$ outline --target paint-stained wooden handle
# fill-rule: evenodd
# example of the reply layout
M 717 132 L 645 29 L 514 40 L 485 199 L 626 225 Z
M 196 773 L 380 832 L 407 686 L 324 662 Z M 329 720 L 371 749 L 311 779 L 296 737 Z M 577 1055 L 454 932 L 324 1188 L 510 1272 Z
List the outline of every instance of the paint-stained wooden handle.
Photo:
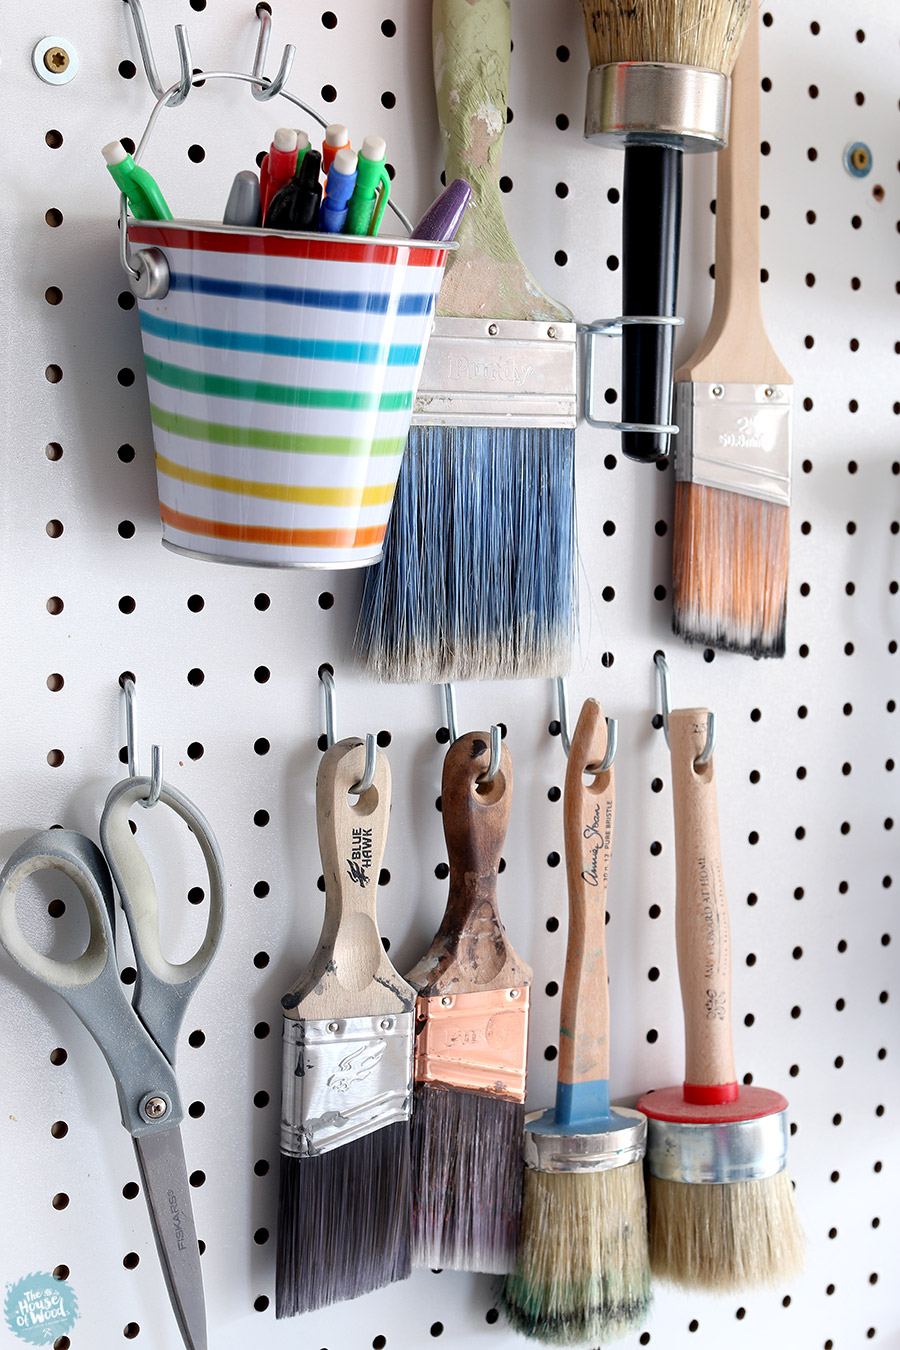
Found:
M 695 769 L 694 762 L 705 746 L 708 716 L 707 709 L 681 709 L 669 713 L 675 833 L 676 895 L 676 939 L 685 1024 L 685 1084 L 707 1089 L 736 1083 L 731 1028 L 731 951 L 728 915 L 721 862 L 714 761 Z M 692 1099 L 686 1086 L 685 1097 Z
M 599 702 L 589 698 L 584 704 L 571 743 L 565 781 L 564 806 L 565 849 L 569 904 L 568 938 L 561 1006 L 558 1078 L 560 1083 L 575 1084 L 609 1078 L 609 1003 L 605 936 L 607 891 L 614 815 L 614 772 L 613 767 L 586 783 L 583 770 L 589 765 L 600 765 L 607 749 L 607 727 Z
M 473 194 L 457 235 L 458 251 L 450 254 L 437 308 L 443 316 L 571 320 L 570 312 L 544 293 L 519 258 L 504 218 L 499 185 L 501 152 L 506 123 L 510 56 L 510 0 L 433 0 L 434 76 L 447 182 L 459 177 L 471 183 Z
M 460 736 L 447 751 L 443 770 L 441 804 L 450 871 L 448 901 L 441 925 L 429 951 L 407 978 L 427 997 L 529 986 L 533 973 L 514 951 L 508 940 L 497 907 L 497 876 L 508 824 L 512 793 L 512 764 L 508 749 L 503 745 L 498 773 L 491 783 L 479 784 L 477 779 L 489 769 L 491 739 L 487 733 L 475 732 Z
M 715 276 L 715 302 L 709 327 L 698 349 L 676 374 L 676 381 L 790 384 L 792 379 L 772 347 L 763 322 L 760 293 L 760 84 L 759 55 L 760 17 L 758 0 L 753 0 L 749 21 L 732 78 L 729 142 L 717 158 Z
M 325 883 L 325 919 L 316 953 L 300 980 L 283 1000 L 284 1015 L 309 1019 L 367 1016 L 385 1012 L 410 1010 L 416 994 L 394 970 L 383 948 L 376 920 L 376 896 L 390 813 L 390 769 L 386 757 L 378 752 L 373 786 L 353 802 L 348 795 L 350 788 L 362 778 L 365 764 L 365 744 L 354 737 L 334 743 L 321 758 L 316 785 L 317 830 Z

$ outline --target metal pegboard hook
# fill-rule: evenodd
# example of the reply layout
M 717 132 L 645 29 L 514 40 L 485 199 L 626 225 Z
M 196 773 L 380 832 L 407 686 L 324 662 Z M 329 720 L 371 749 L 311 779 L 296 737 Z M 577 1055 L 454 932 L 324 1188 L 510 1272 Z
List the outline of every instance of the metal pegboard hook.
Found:
M 611 319 L 599 319 L 587 324 L 578 324 L 578 331 L 585 334 L 585 360 L 583 406 L 584 417 L 588 424 L 596 428 L 626 432 L 653 433 L 675 435 L 680 431 L 676 424 L 627 423 L 599 418 L 595 414 L 594 346 L 597 337 L 621 337 L 625 326 L 683 326 L 684 318 L 676 316 L 619 316 Z
M 280 65 L 275 77 L 271 82 L 266 79 L 264 71 L 272 25 L 272 12 L 269 4 L 262 0 L 256 7 L 256 15 L 260 22 L 260 26 L 253 66 L 254 82 L 251 86 L 251 93 L 257 101 L 267 101 L 280 93 L 289 77 L 296 52 L 294 44 L 285 44 Z
M 566 757 L 568 757 L 571 747 L 571 737 L 569 715 L 568 688 L 566 676 L 556 677 L 556 685 L 559 715 L 560 736 Z M 617 718 L 606 718 L 608 736 L 606 751 L 600 765 L 586 764 L 584 772 L 594 774 L 606 772 L 612 767 L 617 751 Z
M 154 96 L 158 100 L 164 95 L 165 89 L 160 80 L 142 7 L 141 0 L 124 0 L 130 11 L 136 32 L 139 49 L 145 74 Z M 176 92 L 169 97 L 168 107 L 176 107 L 183 103 L 191 89 L 192 77 L 192 64 L 190 46 L 184 25 L 178 24 L 175 28 L 176 41 L 178 49 L 180 72 L 180 79 Z
M 657 673 L 660 708 L 664 733 L 667 745 L 670 749 L 669 722 L 669 713 L 671 705 L 669 669 L 663 651 L 657 651 L 654 655 L 654 661 Z M 693 762 L 695 768 L 701 767 L 708 763 L 714 753 L 717 733 L 715 712 L 708 711 L 706 742 L 703 750 Z
M 498 724 L 492 724 L 491 729 L 491 751 L 488 769 L 475 780 L 482 785 L 491 783 L 496 777 L 499 770 L 502 747 L 502 730 Z M 445 711 L 451 745 L 459 738 L 458 712 L 455 687 L 452 682 L 445 682 L 442 686 Z
M 134 677 L 130 672 L 124 672 L 119 678 L 119 683 L 125 694 L 126 741 L 129 777 L 138 778 L 139 774 L 136 747 L 135 724 L 135 709 L 136 691 Z M 162 785 L 162 753 L 159 745 L 153 744 L 151 750 L 151 781 L 150 790 L 146 799 L 141 800 L 141 805 L 148 810 L 158 802 Z
M 324 690 L 325 702 L 325 730 L 326 748 L 330 748 L 334 743 L 336 738 L 336 687 L 333 673 L 328 665 L 319 667 L 318 676 Z M 367 734 L 365 739 L 366 755 L 363 777 L 348 790 L 353 794 L 358 796 L 369 790 L 373 785 L 376 766 L 377 752 L 376 738 L 374 734 Z
M 493 723 L 490 734 L 490 759 L 488 769 L 476 778 L 476 782 L 481 785 L 487 785 L 493 782 L 499 771 L 502 748 L 502 734 L 499 725 Z

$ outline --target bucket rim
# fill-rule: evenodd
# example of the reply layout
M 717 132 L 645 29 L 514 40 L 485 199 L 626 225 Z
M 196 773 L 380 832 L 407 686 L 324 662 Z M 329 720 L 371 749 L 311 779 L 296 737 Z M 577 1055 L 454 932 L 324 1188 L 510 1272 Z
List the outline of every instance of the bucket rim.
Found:
M 158 230 L 162 231 L 176 229 L 219 233 L 228 236 L 243 236 L 311 241 L 322 243 L 334 242 L 336 246 L 347 247 L 357 246 L 407 247 L 411 249 L 454 251 L 459 248 L 459 240 L 434 241 L 402 236 L 380 235 L 374 236 L 349 234 L 277 230 L 250 226 L 228 226 L 216 221 L 177 219 L 160 220 L 129 217 L 126 228 Z

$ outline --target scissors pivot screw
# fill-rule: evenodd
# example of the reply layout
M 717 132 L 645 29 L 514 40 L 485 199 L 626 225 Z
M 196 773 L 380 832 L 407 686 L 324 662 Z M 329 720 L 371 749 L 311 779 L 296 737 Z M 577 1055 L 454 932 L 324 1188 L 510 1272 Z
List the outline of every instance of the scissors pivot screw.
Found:
M 143 1111 L 145 1116 L 150 1120 L 159 1120 L 168 1112 L 169 1108 L 168 1104 L 162 1097 L 154 1096 L 146 1100 L 143 1105 Z

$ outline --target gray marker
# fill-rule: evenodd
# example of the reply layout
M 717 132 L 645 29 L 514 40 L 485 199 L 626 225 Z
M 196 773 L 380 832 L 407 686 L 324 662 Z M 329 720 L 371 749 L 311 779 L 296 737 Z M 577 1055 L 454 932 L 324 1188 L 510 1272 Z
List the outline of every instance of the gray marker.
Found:
M 236 174 L 230 191 L 223 219 L 225 225 L 244 227 L 257 227 L 260 222 L 260 184 L 256 173 L 250 170 L 244 170 Z

